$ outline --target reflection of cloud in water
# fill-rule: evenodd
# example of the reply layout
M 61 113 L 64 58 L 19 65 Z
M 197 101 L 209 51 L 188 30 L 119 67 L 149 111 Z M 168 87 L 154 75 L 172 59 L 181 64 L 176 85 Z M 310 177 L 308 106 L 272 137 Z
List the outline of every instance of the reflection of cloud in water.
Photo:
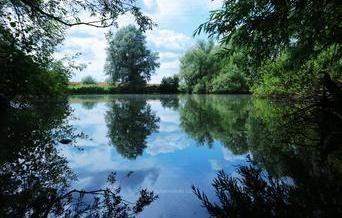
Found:
M 245 159 L 246 155 L 237 155 L 233 154 L 230 150 L 227 149 L 222 146 L 222 151 L 224 160 L 228 161 L 241 160 Z
M 162 121 L 159 125 L 159 132 L 173 132 L 179 130 L 180 130 L 179 125 L 175 122 L 164 122 Z
M 154 135 L 148 142 L 147 149 L 146 147 L 146 152 L 151 155 L 155 155 L 159 154 L 166 153 L 174 152 L 178 150 L 182 150 L 188 147 L 189 145 L 188 138 L 186 135 L 179 132 L 173 132 L 175 133 L 170 133 L 163 135 L 165 134 L 159 133 L 158 135 Z
M 117 182 L 116 184 L 120 185 L 123 191 L 130 191 L 135 192 L 140 189 L 146 187 L 152 187 L 158 179 L 159 173 L 159 169 L 155 168 L 150 168 L 146 169 L 141 169 L 130 172 L 130 170 L 110 170 L 93 172 L 91 175 L 89 172 L 83 171 L 79 172 L 77 176 L 80 179 L 76 182 L 75 186 L 88 190 L 93 190 L 103 188 L 106 186 L 107 179 L 111 172 L 116 172 L 116 178 Z
M 223 159 L 210 159 L 209 162 L 211 166 L 212 169 L 216 171 L 220 170 L 225 169 L 228 167 L 236 168 L 241 162 L 245 162 L 246 155 L 234 155 L 231 151 L 227 149 L 222 146 L 221 151 L 222 149 Z
M 100 144 L 108 144 L 107 131 L 107 127 L 104 125 L 105 121 L 105 117 L 104 115 L 108 109 L 105 103 L 99 103 L 90 110 L 82 108 L 81 104 L 72 104 L 72 108 L 75 110 L 74 114 L 77 119 L 70 122 L 77 130 L 83 132 L 87 134 L 91 140 L 78 140 L 77 145 L 82 147 L 85 146 L 94 146 Z

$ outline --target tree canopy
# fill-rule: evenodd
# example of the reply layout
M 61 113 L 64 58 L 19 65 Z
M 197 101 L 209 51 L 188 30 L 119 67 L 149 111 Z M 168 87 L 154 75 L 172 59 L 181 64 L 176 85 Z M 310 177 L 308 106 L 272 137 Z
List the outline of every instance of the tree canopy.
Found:
M 195 93 L 244 93 L 248 92 L 249 88 L 247 84 L 247 80 L 242 72 L 246 62 L 245 58 L 241 52 L 236 52 L 230 56 L 223 56 L 222 53 L 223 48 L 220 46 L 215 44 L 212 40 L 206 41 L 201 40 L 193 47 L 187 50 L 185 54 L 181 59 L 181 63 L 179 75 L 181 83 L 181 89 L 188 92 Z
M 329 73 L 336 80 L 341 79 L 341 39 L 340 35 L 341 29 L 339 13 L 340 4 L 337 0 L 321 1 L 308 0 L 290 1 L 277 1 L 248 0 L 244 1 L 224 1 L 222 8 L 212 11 L 208 21 L 199 26 L 194 34 L 207 33 L 212 37 L 217 37 L 226 49 L 228 56 L 241 51 L 246 58 L 247 67 L 242 71 L 250 82 L 253 93 L 264 95 L 281 95 L 304 94 L 315 92 L 319 87 L 319 72 Z
M 143 84 L 150 80 L 151 76 L 159 66 L 158 59 L 158 54 L 153 52 L 147 48 L 146 42 L 146 38 L 142 32 L 133 25 L 129 25 L 129 26 L 119 29 L 115 35 L 109 39 L 109 46 L 107 50 L 107 57 L 106 61 L 105 70 L 106 74 L 110 76 L 113 83 L 118 82 L 124 84 L 138 85 Z

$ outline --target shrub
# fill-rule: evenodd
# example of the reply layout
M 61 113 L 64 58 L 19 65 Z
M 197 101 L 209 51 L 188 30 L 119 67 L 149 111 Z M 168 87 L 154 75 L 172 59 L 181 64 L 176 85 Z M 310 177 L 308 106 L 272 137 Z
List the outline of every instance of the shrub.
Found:
M 81 81 L 82 84 L 89 85 L 96 84 L 96 80 L 91 76 L 88 76 L 84 77 Z

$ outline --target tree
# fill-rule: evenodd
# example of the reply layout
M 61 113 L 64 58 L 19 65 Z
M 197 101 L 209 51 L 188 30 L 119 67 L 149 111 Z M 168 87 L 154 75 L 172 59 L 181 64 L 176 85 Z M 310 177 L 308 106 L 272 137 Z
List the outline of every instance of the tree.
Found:
M 84 77 L 81 81 L 82 84 L 91 85 L 92 84 L 96 84 L 96 81 L 93 77 L 89 75 L 89 76 Z
M 213 41 L 198 41 L 196 45 L 192 48 L 187 51 L 185 55 L 180 59 L 181 63 L 179 76 L 182 84 L 182 88 L 189 92 L 207 92 L 208 88 L 208 82 L 218 70 L 217 57 L 215 54 L 217 51 L 215 45 Z
M 244 56 L 248 57 L 246 74 L 253 83 L 255 89 L 266 84 L 267 93 L 276 94 L 284 90 L 286 94 L 295 94 L 302 89 L 311 93 L 315 91 L 308 87 L 314 85 L 316 91 L 318 87 L 315 84 L 319 83 L 319 71 L 323 71 L 328 73 L 337 80 L 341 78 L 341 42 L 339 34 L 341 28 L 339 14 L 340 3 L 336 0 L 320 1 L 310 0 L 288 1 L 277 1 L 248 0 L 244 1 L 224 1 L 222 8 L 212 12 L 208 21 L 198 27 L 195 34 L 205 32 L 212 36 L 217 36 L 223 45 L 227 47 L 228 55 L 237 50 L 243 50 Z M 280 85 L 280 89 L 272 93 L 272 89 L 277 89 Z M 269 71 L 277 71 L 275 75 Z M 268 70 L 263 68 L 266 63 Z M 257 91 L 262 94 L 263 90 Z
M 110 76 L 113 83 L 118 82 L 124 84 L 140 85 L 145 83 L 150 80 L 151 75 L 155 72 L 156 68 L 159 67 L 159 63 L 157 63 L 158 58 L 158 54 L 151 51 L 147 48 L 146 43 L 146 38 L 141 31 L 134 26 L 130 25 L 119 30 L 109 41 L 109 47 L 107 50 L 107 58 L 105 68 L 106 74 Z
M 247 59 L 240 50 L 233 53 L 230 56 L 222 55 L 222 46 L 215 46 L 214 41 L 199 41 L 195 47 L 189 49 L 181 59 L 181 64 L 179 76 L 181 83 L 181 88 L 189 92 L 200 93 L 244 93 L 248 92 L 249 88 L 247 80 L 244 74 Z
M 175 75 L 171 77 L 163 77 L 160 86 L 160 91 L 163 92 L 167 92 L 176 93 L 178 90 L 179 83 L 179 79 L 177 75 Z

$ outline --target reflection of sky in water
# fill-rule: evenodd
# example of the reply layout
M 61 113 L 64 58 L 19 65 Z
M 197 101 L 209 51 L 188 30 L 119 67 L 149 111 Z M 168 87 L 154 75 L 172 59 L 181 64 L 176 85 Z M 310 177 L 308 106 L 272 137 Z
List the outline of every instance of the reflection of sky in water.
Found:
M 93 140 L 79 140 L 77 144 L 85 150 L 80 150 L 70 146 L 62 146 L 61 151 L 78 177 L 75 187 L 81 189 L 91 190 L 103 187 L 110 172 L 115 171 L 117 175 L 117 179 L 121 184 L 123 197 L 131 201 L 135 199 L 139 189 L 144 188 L 155 191 L 160 197 L 142 212 L 138 217 L 207 217 L 206 211 L 201 207 L 200 202 L 191 191 L 191 185 L 195 185 L 213 197 L 211 183 L 216 174 L 217 170 L 224 169 L 229 173 L 235 167 L 245 161 L 244 157 L 234 155 L 215 140 L 212 150 L 204 145 L 200 145 L 183 131 L 180 125 L 180 116 L 178 112 L 168 108 L 163 108 L 159 100 L 148 100 L 147 102 L 160 119 L 159 131 L 150 135 L 147 139 L 147 146 L 142 156 L 138 156 L 136 160 L 123 159 L 112 145 L 107 137 L 108 132 L 105 120 L 105 114 L 110 108 L 110 102 L 99 101 L 90 108 L 83 107 L 81 98 L 77 103 L 71 103 L 75 116 L 80 119 L 71 121 L 74 127 L 88 135 Z

